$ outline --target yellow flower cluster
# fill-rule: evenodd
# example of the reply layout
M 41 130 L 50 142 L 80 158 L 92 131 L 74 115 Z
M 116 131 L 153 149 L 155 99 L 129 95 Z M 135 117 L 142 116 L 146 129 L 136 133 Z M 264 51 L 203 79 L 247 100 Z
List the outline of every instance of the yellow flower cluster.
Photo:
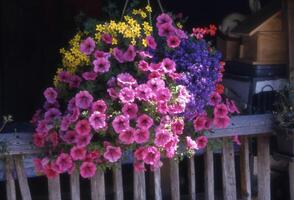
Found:
M 81 52 L 80 53 L 81 34 L 82 33 L 79 33 L 75 35 L 73 39 L 71 39 L 69 43 L 70 47 L 68 50 L 63 49 L 65 48 L 60 49 L 60 52 L 62 56 L 62 61 L 63 65 L 69 72 L 74 73 L 79 65 L 82 63 L 89 64 L 89 59 L 86 55 Z
M 134 9 L 132 12 L 133 15 L 140 15 L 144 20 L 147 16 L 146 12 L 145 12 L 141 9 Z

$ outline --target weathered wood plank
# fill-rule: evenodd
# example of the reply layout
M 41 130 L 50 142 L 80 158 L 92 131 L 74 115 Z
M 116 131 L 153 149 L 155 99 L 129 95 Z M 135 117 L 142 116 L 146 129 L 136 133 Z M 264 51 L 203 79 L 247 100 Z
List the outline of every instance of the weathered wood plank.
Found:
M 234 151 L 232 143 L 228 138 L 223 138 L 222 153 L 222 169 L 223 189 L 223 194 L 224 200 L 235 200 L 237 199 L 236 188 L 235 166 L 234 153 Z
M 105 200 L 105 180 L 104 173 L 101 169 L 97 169 L 95 176 L 91 178 L 91 199 L 94 200 Z
M 22 156 L 16 156 L 14 160 L 15 161 L 15 165 L 18 179 L 20 190 L 22 198 L 22 199 L 26 200 L 30 200 L 32 199 L 28 183 L 27 176 L 26 176 L 23 164 L 23 160 Z
M 288 52 L 289 58 L 289 79 L 292 84 L 294 84 L 294 1 L 292 0 L 286 0 L 286 19 L 287 23 L 288 39 L 288 45 L 289 45 L 288 49 L 289 53 Z
M 259 136 L 257 140 L 257 146 L 258 144 L 257 151 L 257 156 L 258 154 L 257 161 L 257 165 L 258 175 L 257 173 L 258 181 L 258 200 L 270 200 L 271 198 L 270 185 L 270 160 L 269 141 L 269 137 L 267 136 Z
M 15 183 L 12 173 L 13 167 L 14 166 L 13 163 L 12 156 L 11 158 L 10 156 L 5 159 L 5 167 L 6 185 L 6 192 L 7 200 L 16 200 L 16 196 Z
M 48 179 L 48 186 L 49 200 L 61 200 L 61 195 L 60 180 L 60 176 L 58 175 L 57 177 L 50 179 Z
M 179 200 L 180 198 L 180 192 L 179 175 L 179 164 L 178 160 L 171 159 L 169 162 L 170 166 L 170 176 L 171 194 L 171 199 L 174 200 Z
M 290 193 L 290 200 L 294 200 L 294 163 L 293 161 L 291 162 L 290 160 L 289 165 L 289 185 L 290 189 L 289 187 Z
M 145 174 L 144 170 L 143 172 L 135 172 L 135 169 L 134 171 L 134 183 L 133 187 L 134 195 L 134 199 L 139 200 L 146 200 L 146 189 L 145 178 Z
M 250 169 L 249 152 L 249 148 L 248 137 L 242 137 L 241 140 L 240 159 L 240 171 L 241 189 L 241 195 L 243 200 L 251 200 L 251 186 Z
M 80 200 L 80 175 L 79 170 L 77 166 L 75 166 L 73 171 L 71 175 L 70 176 L 70 186 L 71 200 Z
M 213 152 L 208 146 L 204 155 L 204 172 L 205 180 L 204 178 L 205 184 L 205 200 L 214 200 L 215 195 L 214 194 L 214 169 Z
M 115 163 L 115 168 L 113 170 L 113 180 L 115 196 L 115 200 L 122 200 L 124 199 L 123 188 L 122 170 L 122 166 L 120 162 L 116 164 Z
M 155 169 L 153 174 L 154 176 L 154 199 L 157 200 L 162 200 L 162 196 L 161 183 L 161 173 L 160 168 L 156 169 Z
M 189 157 L 188 163 L 189 161 L 188 166 L 188 174 L 189 188 L 189 192 L 190 200 L 196 200 L 196 185 L 195 168 L 195 158 L 193 155 L 190 159 Z

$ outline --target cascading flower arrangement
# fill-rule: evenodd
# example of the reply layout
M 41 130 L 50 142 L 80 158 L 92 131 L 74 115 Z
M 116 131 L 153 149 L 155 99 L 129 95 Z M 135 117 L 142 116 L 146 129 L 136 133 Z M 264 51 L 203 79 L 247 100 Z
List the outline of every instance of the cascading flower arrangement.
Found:
M 199 31 L 194 30 L 194 35 L 188 35 L 181 29 L 173 25 L 172 18 L 166 14 L 158 15 L 155 31 L 147 18 L 152 9 L 149 5 L 143 9 L 134 10 L 120 21 L 110 21 L 103 24 L 97 24 L 95 33 L 79 32 L 69 43 L 69 49 L 61 49 L 62 65 L 58 70 L 54 82 L 54 86 L 47 88 L 44 92 L 45 102 L 43 108 L 37 111 L 32 120 L 36 127 L 33 139 L 35 146 L 44 150 L 44 155 L 40 158 L 35 160 L 36 170 L 50 178 L 65 172 L 71 173 L 75 167 L 79 169 L 82 177 L 87 178 L 91 177 L 95 174 L 97 167 L 105 168 L 111 166 L 122 158 L 124 151 L 133 152 L 135 170 L 140 171 L 145 170 L 148 165 L 152 170 L 161 166 L 160 156 L 174 158 L 177 154 L 180 141 L 184 141 L 189 151 L 205 147 L 207 143 L 206 137 L 202 135 L 195 139 L 190 136 L 183 134 L 186 121 L 193 121 L 196 132 L 211 129 L 211 121 L 209 117 L 214 116 L 213 123 L 216 127 L 223 128 L 227 126 L 229 121 L 228 114 L 238 111 L 232 102 L 222 103 L 217 84 L 221 81 L 221 72 L 222 66 L 219 55 L 203 40 L 199 40 Z M 207 113 L 207 105 L 214 109 L 213 115 Z

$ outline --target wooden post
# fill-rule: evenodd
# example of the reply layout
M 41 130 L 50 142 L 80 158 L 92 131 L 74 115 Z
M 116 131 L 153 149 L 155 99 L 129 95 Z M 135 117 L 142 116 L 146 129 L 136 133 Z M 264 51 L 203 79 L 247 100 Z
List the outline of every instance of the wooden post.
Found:
M 180 192 L 179 175 L 179 164 L 177 160 L 172 159 L 169 161 L 170 165 L 170 175 L 171 193 L 171 199 L 174 200 L 180 200 Z
M 188 163 L 189 161 L 188 168 L 188 176 L 189 186 L 189 190 L 190 200 L 196 200 L 196 185 L 195 168 L 195 162 L 194 158 L 195 160 L 194 154 L 190 159 L 189 157 Z
M 294 161 L 290 160 L 292 161 L 289 161 L 289 181 L 290 189 L 289 187 L 290 191 L 290 200 L 294 200 Z
M 205 180 L 205 200 L 214 200 L 214 171 L 213 152 L 208 146 L 204 155 L 204 164 L 205 170 L 204 168 Z
M 146 200 L 146 189 L 145 178 L 145 174 L 144 170 L 143 172 L 135 172 L 134 170 L 134 183 L 133 187 L 134 193 L 134 199 L 139 200 Z
M 258 146 L 257 145 L 258 155 L 257 159 L 258 181 L 258 200 L 269 200 L 271 199 L 270 180 L 270 160 L 269 141 L 269 137 L 267 136 L 259 136 L 257 140 Z
M 156 169 L 154 171 L 154 199 L 157 200 L 162 200 L 161 182 L 161 173 L 160 168 Z
M 49 200 L 61 200 L 61 195 L 60 180 L 60 176 L 58 175 L 57 177 L 50 179 L 48 179 L 48 188 L 49 196 Z
M 9 155 L 5 160 L 5 168 L 6 184 L 6 190 L 7 200 L 16 200 L 16 196 L 15 185 L 14 179 L 12 174 L 13 166 L 13 161 L 11 157 Z
M 74 168 L 74 170 L 70 176 L 70 186 L 71 200 L 80 200 L 80 175 L 79 170 L 76 165 Z
M 251 176 L 250 172 L 249 149 L 248 137 L 245 136 L 241 138 L 241 142 L 240 159 L 240 167 L 241 191 L 241 195 L 243 200 L 251 200 L 251 180 L 250 176 Z
M 15 157 L 15 163 L 16 169 L 19 185 L 22 198 L 22 199 L 27 200 L 32 200 L 31 195 L 29 187 L 27 178 L 25 172 L 23 164 L 23 160 L 21 155 Z
M 222 155 L 222 169 L 223 189 L 223 194 L 224 200 L 235 200 L 237 199 L 236 188 L 235 166 L 234 153 L 234 151 L 232 143 L 228 138 L 223 138 Z
M 102 170 L 98 169 L 97 168 L 96 174 L 91 179 L 91 199 L 94 200 L 105 200 L 105 183 L 104 172 Z
M 115 164 L 115 168 L 113 170 L 113 178 L 114 188 L 115 196 L 115 200 L 122 200 L 124 199 L 123 188 L 122 170 L 122 166 L 120 161 L 119 163 Z
M 294 84 L 294 1 L 292 0 L 285 0 L 286 2 L 286 20 L 288 35 L 288 42 L 289 48 L 288 46 L 289 56 L 289 79 L 292 84 Z

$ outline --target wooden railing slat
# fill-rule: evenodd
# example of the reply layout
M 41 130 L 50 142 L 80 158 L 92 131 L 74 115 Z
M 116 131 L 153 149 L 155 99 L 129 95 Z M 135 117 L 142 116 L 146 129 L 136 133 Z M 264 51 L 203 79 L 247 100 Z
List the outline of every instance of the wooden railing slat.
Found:
M 60 180 L 60 176 L 58 175 L 57 177 L 48 179 L 48 186 L 49 200 L 61 200 L 61 195 Z
M 205 200 L 214 200 L 214 169 L 213 152 L 208 146 L 204 155 L 204 163 L 205 169 L 204 167 L 205 183 Z
M 74 169 L 74 170 L 70 176 L 70 186 L 71 200 L 80 200 L 80 175 L 79 170 L 76 165 Z
M 171 159 L 169 162 L 170 166 L 170 175 L 171 193 L 171 199 L 174 200 L 179 200 L 180 198 L 180 192 L 179 175 L 179 162 L 176 160 Z
M 241 140 L 240 160 L 240 171 L 241 189 L 241 195 L 243 200 L 251 200 L 251 180 L 250 169 L 249 152 L 249 148 L 248 137 L 242 137 Z
M 257 168 L 258 174 L 257 172 L 258 181 L 257 179 L 258 185 L 258 200 L 269 200 L 271 199 L 270 180 L 270 158 L 269 141 L 269 137 L 267 136 L 259 136 L 257 140 L 257 157 Z
M 193 155 L 190 159 L 189 157 L 188 163 L 189 161 L 188 168 L 188 174 L 189 186 L 189 190 L 190 200 L 196 200 L 196 185 L 195 168 L 195 158 Z
M 5 162 L 5 167 L 6 185 L 6 190 L 7 200 L 16 200 L 16 196 L 15 183 L 12 173 L 13 167 L 13 161 L 11 157 L 9 156 L 10 157 L 6 157 Z
M 91 199 L 94 200 L 105 200 L 105 180 L 104 173 L 101 169 L 97 169 L 95 176 L 91 178 Z
M 294 200 L 294 161 L 289 161 L 289 184 L 290 196 L 290 200 Z
M 143 172 L 135 172 L 134 170 L 134 183 L 133 187 L 134 191 L 134 200 L 146 200 L 146 189 L 145 178 L 145 174 L 144 170 Z
M 160 168 L 156 169 L 155 168 L 153 175 L 154 173 L 154 199 L 157 200 L 162 200 L 162 196 L 161 183 L 161 173 Z
M 235 166 L 234 151 L 232 143 L 230 142 L 228 138 L 223 138 L 222 155 L 222 168 L 223 188 L 223 194 L 224 200 L 236 200 L 237 198 L 236 189 L 236 185 Z
M 113 170 L 113 180 L 115 196 L 115 200 L 122 200 L 124 199 L 123 188 L 122 170 L 122 166 L 120 161 L 119 163 L 115 164 L 115 168 Z
M 22 156 L 16 156 L 14 160 L 15 161 L 15 165 L 18 179 L 21 195 L 23 200 L 32 200 L 31 195 L 29 187 L 27 178 L 25 172 L 23 164 L 23 160 Z

